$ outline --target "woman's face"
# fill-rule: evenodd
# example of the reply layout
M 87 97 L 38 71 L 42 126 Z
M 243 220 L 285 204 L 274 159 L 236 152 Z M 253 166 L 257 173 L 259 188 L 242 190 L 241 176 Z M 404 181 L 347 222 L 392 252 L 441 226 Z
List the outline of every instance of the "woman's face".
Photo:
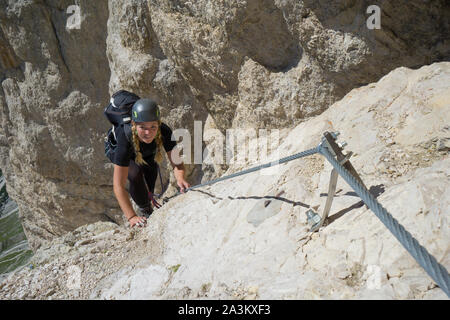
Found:
M 149 122 L 142 122 L 136 123 L 136 127 L 138 136 L 140 140 L 147 144 L 152 142 L 156 136 L 158 129 L 158 122 L 156 121 L 153 121 Z

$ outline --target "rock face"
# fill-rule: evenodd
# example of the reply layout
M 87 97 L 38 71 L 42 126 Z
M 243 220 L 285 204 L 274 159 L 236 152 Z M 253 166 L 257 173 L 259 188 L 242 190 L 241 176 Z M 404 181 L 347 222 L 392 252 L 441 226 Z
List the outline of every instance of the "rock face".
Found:
M 384 299 L 445 298 L 444 294 L 371 211 L 367 209 L 349 186 L 340 177 L 328 224 L 319 233 L 309 234 L 305 214 L 307 207 L 317 207 L 321 213 L 325 203 L 331 166 L 323 157 L 316 155 L 290 162 L 281 166 L 271 175 L 253 173 L 216 184 L 174 199 L 152 218 L 146 233 L 161 239 L 162 254 L 147 265 L 124 269 L 103 281 L 91 298 L 207 298 L 310 299 L 355 299 L 380 298 Z M 379 202 L 448 270 L 450 266 L 448 217 L 450 160 L 448 150 L 438 150 L 439 142 L 450 138 L 448 127 L 450 111 L 450 62 L 424 67 L 416 71 L 405 68 L 395 70 L 376 83 L 353 90 L 321 115 L 303 123 L 285 135 L 278 150 L 279 157 L 290 155 L 317 146 L 324 131 L 339 131 L 353 153 L 352 163 Z M 227 175 L 247 165 L 237 164 L 229 169 Z M 282 190 L 283 194 L 264 206 L 266 201 L 277 195 Z M 178 266 L 176 273 L 171 272 L 171 266 Z M 188 235 L 180 230 L 190 230 Z
M 359 299 L 447 299 L 445 295 L 374 214 L 364 206 L 351 187 L 339 178 L 335 197 L 327 223 L 318 233 L 309 233 L 305 212 L 311 207 L 322 213 L 332 166 L 318 154 L 281 164 L 270 171 L 255 172 L 192 191 L 172 199 L 152 215 L 146 228 L 135 231 L 104 222 L 82 227 L 42 247 L 33 257 L 33 270 L 25 269 L 0 282 L 0 298 L 57 299 L 61 298 L 102 299 Z M 354 152 L 351 162 L 373 195 L 445 268 L 450 269 L 448 208 L 450 203 L 450 166 L 449 149 L 444 147 L 450 138 L 450 62 L 441 62 L 415 70 L 400 67 L 375 83 L 351 91 L 322 114 L 295 127 L 280 132 L 281 144 L 270 157 L 279 158 L 318 146 L 324 131 L 340 131 L 339 141 L 348 143 L 347 150 Z M 257 164 L 253 162 L 240 162 L 236 157 L 225 175 Z
M 188 81 L 193 93 L 202 101 L 220 129 L 224 130 L 232 126 L 275 128 L 295 125 L 306 117 L 317 115 L 354 88 L 377 80 L 391 70 L 399 66 L 415 67 L 449 58 L 449 44 L 444 34 L 450 30 L 448 21 L 444 18 L 450 9 L 443 1 L 424 4 L 420 1 L 400 1 L 394 5 L 383 2 L 380 6 L 381 29 L 369 30 L 366 22 L 370 15 L 365 13 L 369 5 L 368 1 L 336 1 L 332 2 L 252 0 L 246 1 L 184 1 L 152 0 L 150 4 L 152 23 L 163 51 L 178 68 L 182 76 Z
M 0 13 L 0 38 L 2 50 L 0 104 L 2 128 L 1 137 L 1 164 L 6 177 L 8 192 L 18 205 L 25 232 L 31 246 L 36 249 L 43 239 L 49 239 L 81 225 L 105 219 L 111 198 L 109 177 L 105 175 L 102 136 L 107 127 L 102 114 L 104 101 L 108 99 L 108 84 L 110 76 L 106 54 L 106 44 L 108 9 L 106 2 L 87 2 L 80 21 L 80 29 L 69 29 L 66 10 L 72 1 L 49 1 L 45 3 L 38 1 L 2 1 Z
M 78 11 L 71 1 L 19 1 L 0 2 L 0 112 L 2 125 L 0 131 L 0 166 L 4 171 L 10 196 L 19 204 L 21 218 L 31 246 L 35 249 L 46 239 L 61 235 L 82 225 L 100 220 L 112 220 L 123 224 L 122 216 L 112 192 L 112 170 L 103 154 L 103 137 L 109 125 L 101 114 L 110 94 L 120 88 L 131 90 L 142 96 L 153 96 L 161 106 L 163 118 L 172 128 L 187 128 L 193 137 L 194 120 L 198 120 L 223 133 L 229 128 L 291 128 L 309 118 L 320 114 L 354 88 L 376 81 L 396 67 L 402 66 L 414 68 L 450 58 L 448 36 L 450 9 L 445 0 L 429 2 L 417 1 L 379 2 L 381 29 L 370 30 L 367 26 L 369 2 L 361 0 L 324 2 L 287 0 L 181 1 L 155 0 L 79 1 Z M 202 178 L 218 176 L 226 167 L 188 164 L 188 177 L 193 184 Z M 167 168 L 164 172 L 164 180 L 174 182 Z

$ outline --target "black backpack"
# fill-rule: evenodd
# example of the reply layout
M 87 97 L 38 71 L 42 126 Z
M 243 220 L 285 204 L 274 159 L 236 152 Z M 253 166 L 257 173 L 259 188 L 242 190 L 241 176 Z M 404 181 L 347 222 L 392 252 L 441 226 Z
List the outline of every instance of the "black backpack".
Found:
M 111 98 L 108 106 L 104 109 L 104 113 L 109 122 L 112 124 L 112 128 L 109 129 L 105 138 L 105 154 L 112 163 L 114 156 L 114 152 L 117 145 L 117 141 L 115 133 L 115 130 L 118 126 L 123 125 L 127 139 L 130 141 L 131 133 L 131 128 L 130 124 L 131 120 L 131 113 L 132 107 L 136 101 L 141 98 L 135 94 L 125 90 L 121 90 L 114 93 Z

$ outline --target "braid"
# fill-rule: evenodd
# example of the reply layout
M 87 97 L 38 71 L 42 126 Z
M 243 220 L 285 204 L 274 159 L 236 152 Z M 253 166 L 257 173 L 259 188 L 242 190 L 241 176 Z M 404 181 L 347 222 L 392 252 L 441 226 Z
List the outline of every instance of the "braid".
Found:
M 163 154 L 162 149 L 163 151 L 163 145 L 161 131 L 161 122 L 162 121 L 158 120 L 158 131 L 156 135 L 155 139 L 157 146 L 157 152 L 155 156 L 155 161 L 160 165 L 163 159 Z
M 135 162 L 140 165 L 145 164 L 147 164 L 145 160 L 143 159 L 142 154 L 140 151 L 139 139 L 138 136 L 136 128 L 136 126 L 133 122 L 132 127 L 132 138 L 133 146 L 135 151 L 136 157 Z

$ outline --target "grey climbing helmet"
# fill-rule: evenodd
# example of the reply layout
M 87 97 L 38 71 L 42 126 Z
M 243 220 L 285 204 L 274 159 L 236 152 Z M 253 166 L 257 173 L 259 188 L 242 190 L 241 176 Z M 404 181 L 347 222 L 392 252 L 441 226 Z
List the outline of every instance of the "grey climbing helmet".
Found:
M 160 120 L 160 112 L 156 102 L 151 99 L 140 99 L 135 102 L 132 108 L 131 117 L 134 122 L 143 122 L 156 121 Z

